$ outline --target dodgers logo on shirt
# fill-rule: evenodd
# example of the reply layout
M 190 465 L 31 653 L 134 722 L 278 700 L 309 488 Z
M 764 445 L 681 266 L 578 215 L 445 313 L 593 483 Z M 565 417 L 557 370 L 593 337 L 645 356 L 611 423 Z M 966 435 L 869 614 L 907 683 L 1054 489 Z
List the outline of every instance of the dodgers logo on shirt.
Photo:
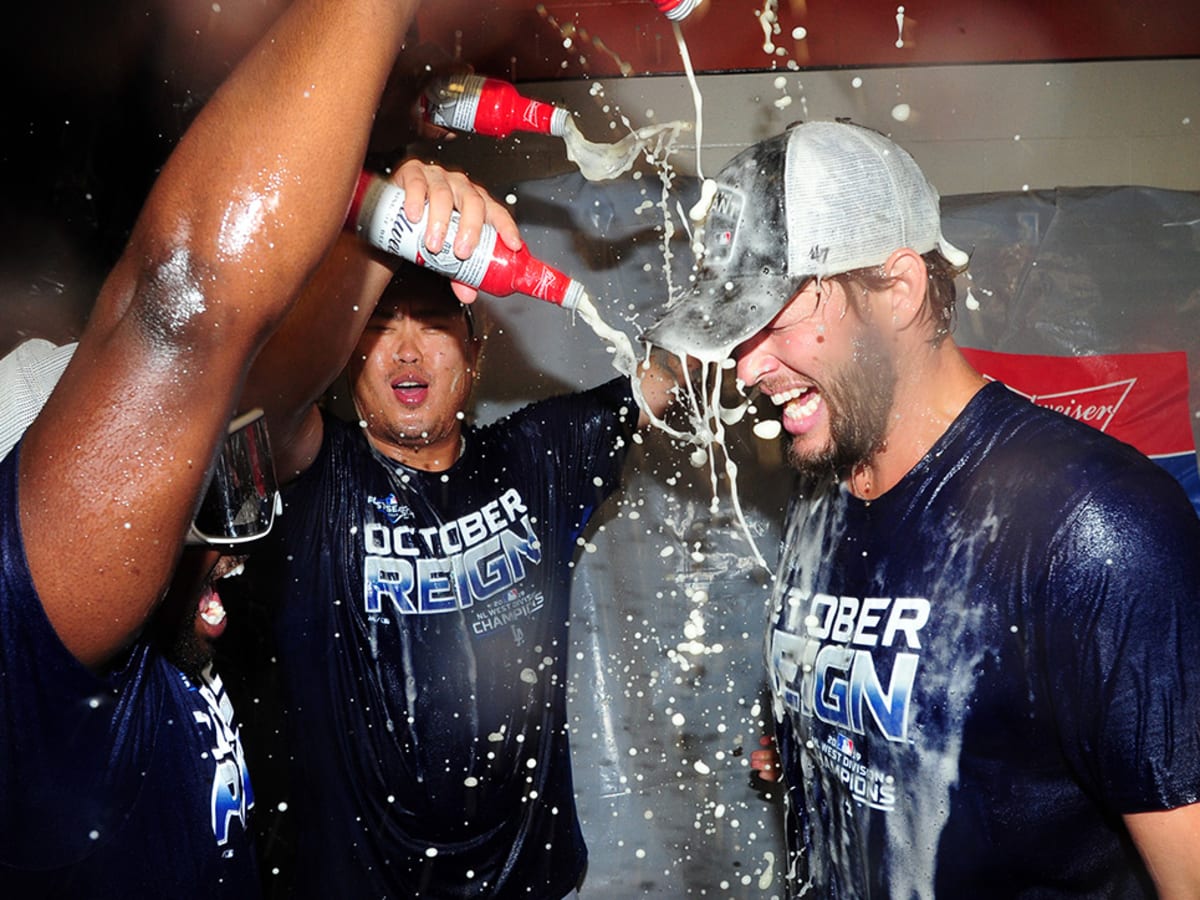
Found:
M 368 518 L 363 524 L 364 568 L 364 610 L 369 616 L 391 611 L 400 615 L 430 615 L 468 609 L 485 600 L 502 595 L 525 579 L 528 565 L 539 565 L 542 560 L 541 542 L 529 517 L 527 507 L 518 490 L 510 489 L 477 510 L 436 526 L 420 527 L 410 524 L 381 523 Z M 527 599 L 527 610 L 541 609 L 541 596 Z M 371 498 L 371 504 L 380 509 L 378 498 Z
M 406 519 L 412 519 L 414 515 L 411 509 L 400 502 L 394 493 L 390 493 L 385 497 L 381 498 L 375 497 L 368 497 L 367 502 L 387 517 L 388 521 L 394 524 Z
M 181 673 L 184 681 L 204 699 L 208 711 L 193 710 L 193 719 L 210 737 L 213 743 L 210 752 L 214 765 L 211 795 L 211 823 L 217 846 L 223 846 L 228 842 L 232 823 L 235 819 L 240 822 L 243 831 L 247 830 L 249 810 L 253 808 L 254 799 L 239 734 L 235 724 L 232 703 L 224 690 L 222 680 L 207 667 L 199 684 L 194 684 Z

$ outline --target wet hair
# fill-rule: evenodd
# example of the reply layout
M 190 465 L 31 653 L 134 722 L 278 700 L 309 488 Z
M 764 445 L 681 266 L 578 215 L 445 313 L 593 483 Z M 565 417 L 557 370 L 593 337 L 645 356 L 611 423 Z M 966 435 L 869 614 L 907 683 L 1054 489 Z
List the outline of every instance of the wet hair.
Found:
M 927 271 L 927 288 L 925 301 L 918 322 L 933 321 L 934 327 L 930 342 L 935 348 L 954 330 L 957 293 L 955 279 L 966 271 L 966 266 L 955 266 L 946 259 L 939 250 L 935 249 L 922 255 Z M 886 274 L 881 265 L 854 270 L 826 278 L 842 285 L 849 302 L 856 303 L 857 299 L 850 287 L 854 286 L 864 292 L 882 291 L 892 286 L 896 279 Z
M 470 304 L 463 304 L 453 292 L 451 279 L 422 266 L 405 262 L 398 269 L 377 302 L 377 308 L 389 302 L 417 296 L 427 300 L 441 300 L 448 306 L 456 307 L 461 311 L 467 326 L 468 340 L 474 340 L 478 332 L 475 314 Z

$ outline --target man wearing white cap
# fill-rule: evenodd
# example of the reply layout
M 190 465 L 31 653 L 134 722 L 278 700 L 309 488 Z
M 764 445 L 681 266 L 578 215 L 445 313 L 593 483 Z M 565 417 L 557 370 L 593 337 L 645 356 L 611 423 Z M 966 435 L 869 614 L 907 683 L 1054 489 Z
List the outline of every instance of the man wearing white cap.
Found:
M 780 758 L 788 790 L 790 873 L 796 891 L 818 897 L 1200 897 L 1200 656 L 1200 524 L 1178 483 L 1136 451 L 1089 427 L 1039 407 L 971 369 L 950 337 L 955 287 L 968 259 L 941 234 L 938 196 L 907 152 L 874 131 L 844 122 L 803 124 L 746 150 L 723 169 L 705 233 L 705 254 L 696 284 L 646 336 L 676 353 L 736 357 L 739 380 L 758 389 L 780 410 L 789 461 L 799 474 L 778 566 L 768 645 Z

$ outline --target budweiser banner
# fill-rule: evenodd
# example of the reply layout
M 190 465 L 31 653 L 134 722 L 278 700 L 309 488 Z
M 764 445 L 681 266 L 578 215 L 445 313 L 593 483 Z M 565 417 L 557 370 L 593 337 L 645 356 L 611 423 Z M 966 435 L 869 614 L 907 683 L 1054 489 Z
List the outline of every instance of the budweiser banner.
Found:
M 1017 354 L 971 349 L 962 350 L 969 362 L 988 378 L 998 380 L 1038 404 L 1070 416 L 1135 447 L 1170 472 L 1182 483 L 1196 509 L 1200 512 L 1200 477 L 1189 411 L 1187 354 L 1181 351 L 1173 352 L 1098 355 L 1071 357 Z

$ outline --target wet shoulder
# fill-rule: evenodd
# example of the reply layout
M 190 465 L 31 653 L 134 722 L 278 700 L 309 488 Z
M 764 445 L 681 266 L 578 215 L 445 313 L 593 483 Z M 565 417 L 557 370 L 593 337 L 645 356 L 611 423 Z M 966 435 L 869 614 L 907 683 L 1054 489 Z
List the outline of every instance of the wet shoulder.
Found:
M 1067 415 L 1039 406 L 996 381 L 983 388 L 955 424 L 946 451 L 963 459 L 965 468 L 977 468 L 982 478 L 1013 494 L 1013 500 L 1032 508 L 1069 510 L 1083 503 L 1153 504 L 1164 496 L 1182 492 L 1171 476 L 1135 448 Z
M 608 433 L 628 435 L 636 425 L 638 411 L 626 377 L 618 377 L 588 390 L 558 395 L 531 403 L 487 425 L 474 429 L 474 434 L 487 445 L 505 450 L 511 455 L 534 459 L 556 446 L 573 447 L 593 436 L 602 442 Z

